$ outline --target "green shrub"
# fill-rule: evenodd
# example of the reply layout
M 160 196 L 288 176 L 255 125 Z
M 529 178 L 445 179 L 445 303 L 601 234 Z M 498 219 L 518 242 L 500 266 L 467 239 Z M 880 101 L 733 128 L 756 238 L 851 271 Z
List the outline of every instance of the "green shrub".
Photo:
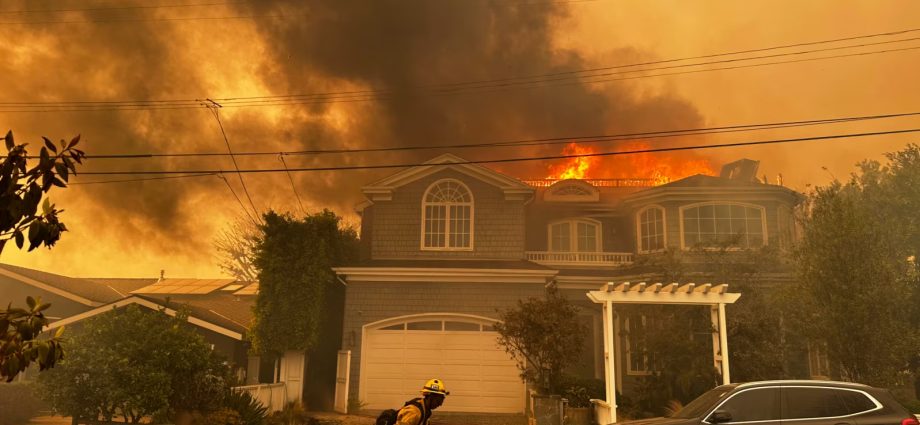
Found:
M 33 394 L 32 385 L 21 383 L 0 383 L 0 421 L 0 425 L 20 425 L 37 415 L 44 405 Z

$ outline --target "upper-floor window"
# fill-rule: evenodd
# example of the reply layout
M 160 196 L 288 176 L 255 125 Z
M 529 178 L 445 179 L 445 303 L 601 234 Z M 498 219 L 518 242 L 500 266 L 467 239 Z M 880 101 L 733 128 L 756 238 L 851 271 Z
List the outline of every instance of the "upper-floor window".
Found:
M 657 206 L 651 206 L 639 211 L 637 215 L 637 229 L 639 252 L 648 252 L 659 251 L 665 249 L 665 210 Z
M 473 196 L 469 189 L 461 181 L 450 179 L 444 179 L 436 182 L 430 186 L 423 196 L 422 209 L 422 249 L 435 250 L 467 250 L 472 249 L 473 237 Z
M 761 247 L 765 245 L 767 240 L 765 221 L 765 212 L 763 207 L 749 204 L 712 202 L 687 206 L 680 208 L 682 231 L 682 247 L 686 249 L 694 247 L 713 248 L 727 247 L 744 249 Z
M 601 247 L 600 238 L 600 223 L 592 220 L 582 219 L 558 222 L 550 224 L 549 231 L 550 251 L 561 252 L 599 252 Z

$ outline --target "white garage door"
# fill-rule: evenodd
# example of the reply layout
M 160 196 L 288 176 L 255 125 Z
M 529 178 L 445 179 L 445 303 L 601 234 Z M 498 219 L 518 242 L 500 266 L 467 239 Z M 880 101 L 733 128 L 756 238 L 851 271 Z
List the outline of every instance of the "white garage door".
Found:
M 496 343 L 497 335 L 487 321 L 470 318 L 437 318 L 425 317 L 397 323 L 389 323 L 380 328 L 366 330 L 363 344 L 360 397 L 367 404 L 365 408 L 378 410 L 401 407 L 405 401 L 418 396 L 422 385 L 430 378 L 442 378 L 450 394 L 440 411 L 510 413 L 523 413 L 525 390 L 514 361 Z

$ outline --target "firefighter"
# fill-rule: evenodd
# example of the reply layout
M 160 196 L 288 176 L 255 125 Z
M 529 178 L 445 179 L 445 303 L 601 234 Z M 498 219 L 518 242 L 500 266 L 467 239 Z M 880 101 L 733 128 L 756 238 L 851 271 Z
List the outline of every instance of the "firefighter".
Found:
M 432 410 L 436 409 L 443 404 L 445 397 L 450 394 L 445 388 L 443 381 L 436 379 L 431 379 L 426 382 L 421 391 L 423 396 L 406 403 L 404 407 L 399 410 L 397 417 L 396 425 L 428 425 Z

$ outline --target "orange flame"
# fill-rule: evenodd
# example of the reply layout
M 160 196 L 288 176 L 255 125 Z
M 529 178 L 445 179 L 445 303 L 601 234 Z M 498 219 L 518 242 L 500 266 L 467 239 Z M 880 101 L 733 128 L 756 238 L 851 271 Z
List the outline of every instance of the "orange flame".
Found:
M 714 169 L 709 160 L 699 157 L 692 153 L 671 154 L 649 153 L 640 153 L 618 156 L 594 157 L 578 157 L 565 159 L 562 163 L 553 164 L 548 167 L 548 179 L 556 180 L 567 179 L 598 179 L 633 178 L 654 180 L 654 185 L 661 185 L 690 176 L 698 174 L 715 175 Z M 571 143 L 566 145 L 562 152 L 565 155 L 583 155 L 597 152 L 593 147 Z M 632 151 L 649 149 L 650 145 L 645 142 L 630 142 L 619 146 L 617 151 Z
M 588 178 L 588 171 L 599 161 L 599 157 L 576 157 L 563 160 L 566 161 L 561 164 L 551 165 L 549 170 L 550 174 L 549 179 L 559 180 L 570 179 L 583 179 Z M 566 145 L 562 152 L 563 155 L 580 155 L 591 154 L 595 152 L 591 147 L 584 146 L 580 146 L 575 143 L 571 143 Z

